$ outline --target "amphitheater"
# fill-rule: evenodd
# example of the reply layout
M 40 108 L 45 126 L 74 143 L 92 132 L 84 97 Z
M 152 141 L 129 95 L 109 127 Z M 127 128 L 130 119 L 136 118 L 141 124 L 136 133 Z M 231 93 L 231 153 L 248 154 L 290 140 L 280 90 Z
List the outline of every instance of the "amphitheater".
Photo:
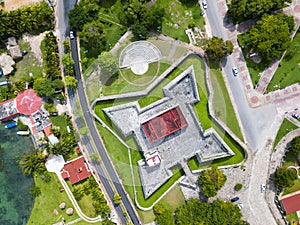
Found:
M 119 66 L 120 70 L 128 69 L 130 68 L 134 74 L 138 75 L 142 75 L 144 74 L 148 71 L 149 65 L 150 63 L 157 62 L 162 58 L 161 53 L 157 47 L 151 43 L 146 41 L 138 41 L 130 44 L 123 49 L 120 55 L 119 62 Z

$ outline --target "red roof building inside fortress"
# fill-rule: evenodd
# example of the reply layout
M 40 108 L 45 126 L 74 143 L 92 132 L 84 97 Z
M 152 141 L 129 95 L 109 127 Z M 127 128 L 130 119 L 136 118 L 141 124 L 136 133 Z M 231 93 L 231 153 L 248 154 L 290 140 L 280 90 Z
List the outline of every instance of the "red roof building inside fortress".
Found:
M 147 137 L 148 141 L 152 144 L 152 143 L 168 136 L 180 130 L 188 125 L 179 106 L 177 106 L 173 108 L 147 121 L 143 123 L 142 122 L 142 127 Z

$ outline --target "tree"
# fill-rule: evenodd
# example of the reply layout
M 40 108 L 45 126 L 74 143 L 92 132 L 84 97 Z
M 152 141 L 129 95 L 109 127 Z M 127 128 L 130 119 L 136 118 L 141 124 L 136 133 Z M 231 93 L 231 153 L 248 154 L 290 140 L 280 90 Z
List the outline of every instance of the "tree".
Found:
M 70 53 L 71 47 L 70 46 L 70 42 L 68 40 L 64 40 L 62 43 L 66 52 L 69 53 Z
M 257 52 L 264 61 L 268 63 L 277 58 L 288 48 L 291 42 L 291 37 L 290 39 L 291 32 L 290 27 L 286 19 L 289 17 L 282 14 L 278 14 L 276 15 L 263 15 L 262 20 L 258 21 L 256 26 L 252 27 L 249 31 L 249 43 L 254 52 Z
M 210 58 L 219 62 L 227 56 L 231 54 L 233 50 L 233 45 L 231 41 L 229 40 L 228 40 L 224 42 L 223 39 L 215 36 L 210 40 L 208 42 L 208 46 L 206 51 L 208 55 Z
M 65 78 L 66 86 L 74 89 L 76 88 L 78 81 L 75 77 L 71 76 L 66 76 Z
M 300 136 L 298 136 L 294 138 L 291 142 L 290 149 L 293 153 L 297 155 L 300 154 Z
M 110 52 L 102 52 L 100 56 L 99 57 L 99 64 L 101 71 L 100 80 L 105 83 L 112 77 L 115 76 L 117 76 L 118 68 L 117 60 L 115 56 Z
M 162 225 L 175 225 L 174 218 L 172 211 L 168 208 L 162 203 L 160 202 L 155 205 L 154 206 L 153 208 L 155 216 L 155 220 L 157 224 Z
M 295 169 L 290 169 L 285 167 L 281 167 L 275 171 L 275 177 L 274 181 L 278 187 L 279 188 L 281 189 L 286 187 L 290 187 L 294 184 L 294 180 L 298 179 L 297 172 Z
M 118 205 L 119 204 L 120 204 L 122 199 L 120 195 L 121 194 L 116 193 L 114 196 L 114 204 Z
M 210 169 L 208 169 L 202 172 L 199 177 L 198 180 L 198 182 L 202 187 L 203 192 L 206 197 L 213 197 L 217 195 L 217 191 L 221 189 L 225 183 L 227 178 L 226 177 L 217 167 L 213 167 Z
M 123 8 L 124 14 L 121 14 L 120 17 L 120 21 L 121 21 L 126 25 L 129 27 L 130 26 L 134 24 L 145 24 L 146 19 L 147 5 L 144 0 L 129 0 L 127 4 L 124 4 Z
M 29 192 L 31 192 L 29 193 L 36 197 L 40 195 L 41 193 L 41 191 L 39 187 L 35 186 L 35 187 L 30 188 Z
M 74 65 L 75 63 L 73 59 L 70 54 L 71 53 L 66 53 L 68 54 L 63 55 L 62 59 L 62 63 L 65 68 L 65 69 L 67 73 L 67 74 L 72 75 L 74 75 Z
M 40 174 L 46 171 L 45 162 L 45 155 L 41 152 L 39 150 L 35 150 L 31 152 L 23 155 L 19 163 L 20 168 L 21 166 L 22 171 L 25 175 L 29 175 Z
M 138 40 L 144 40 L 148 37 L 149 33 L 146 27 L 144 26 L 146 25 L 140 24 L 134 24 L 131 29 L 135 39 Z
M 55 89 L 53 87 L 51 80 L 44 77 L 38 77 L 34 82 L 33 88 L 36 93 L 40 96 L 44 96 L 49 97 L 53 96 L 55 93 Z
M 83 27 L 82 31 L 80 33 L 81 40 L 87 45 L 93 48 L 97 49 L 101 49 L 105 46 L 106 38 L 105 39 L 104 25 L 99 21 L 93 21 L 89 23 L 86 23 Z
M 291 0 L 271 0 L 273 1 L 265 0 L 231 0 L 229 5 L 228 6 L 227 16 L 236 24 L 250 19 L 259 17 L 268 12 L 283 8 L 285 6 L 285 2 L 291 2 Z
M 176 213 L 176 225 L 196 224 L 203 225 L 222 225 L 226 224 L 235 225 L 250 225 L 246 221 L 242 220 L 242 215 L 238 207 L 230 202 L 225 202 L 220 200 L 216 200 L 211 203 L 202 202 L 197 199 L 189 199 L 186 203 L 177 208 Z
M 234 187 L 235 192 L 236 191 L 240 191 L 242 189 L 243 185 L 241 183 L 237 183 Z

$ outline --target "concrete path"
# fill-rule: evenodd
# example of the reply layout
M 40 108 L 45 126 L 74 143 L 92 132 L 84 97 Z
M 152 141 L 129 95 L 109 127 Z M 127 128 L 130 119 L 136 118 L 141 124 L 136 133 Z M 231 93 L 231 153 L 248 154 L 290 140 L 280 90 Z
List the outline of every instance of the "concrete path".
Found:
M 77 202 L 67 184 L 63 178 L 62 177 L 60 173 L 61 172 L 57 172 L 56 174 L 63 187 L 67 194 L 76 211 L 80 218 L 87 222 L 92 223 L 101 222 L 105 220 L 100 217 L 102 216 L 94 217 L 96 218 L 91 218 L 85 215 L 81 210 Z

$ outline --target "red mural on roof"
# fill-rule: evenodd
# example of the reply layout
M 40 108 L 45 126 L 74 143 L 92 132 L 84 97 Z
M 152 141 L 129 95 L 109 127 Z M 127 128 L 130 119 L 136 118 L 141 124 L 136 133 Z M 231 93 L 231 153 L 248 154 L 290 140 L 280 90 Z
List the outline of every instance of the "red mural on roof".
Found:
M 177 106 L 173 108 L 147 121 L 142 124 L 142 127 L 150 143 L 152 143 L 163 138 L 168 136 L 185 127 L 188 125 L 179 106 Z
M 16 97 L 16 107 L 18 111 L 22 114 L 26 115 L 30 115 L 34 113 L 40 109 L 42 105 L 42 98 L 37 95 L 32 89 L 28 89 L 21 93 Z

